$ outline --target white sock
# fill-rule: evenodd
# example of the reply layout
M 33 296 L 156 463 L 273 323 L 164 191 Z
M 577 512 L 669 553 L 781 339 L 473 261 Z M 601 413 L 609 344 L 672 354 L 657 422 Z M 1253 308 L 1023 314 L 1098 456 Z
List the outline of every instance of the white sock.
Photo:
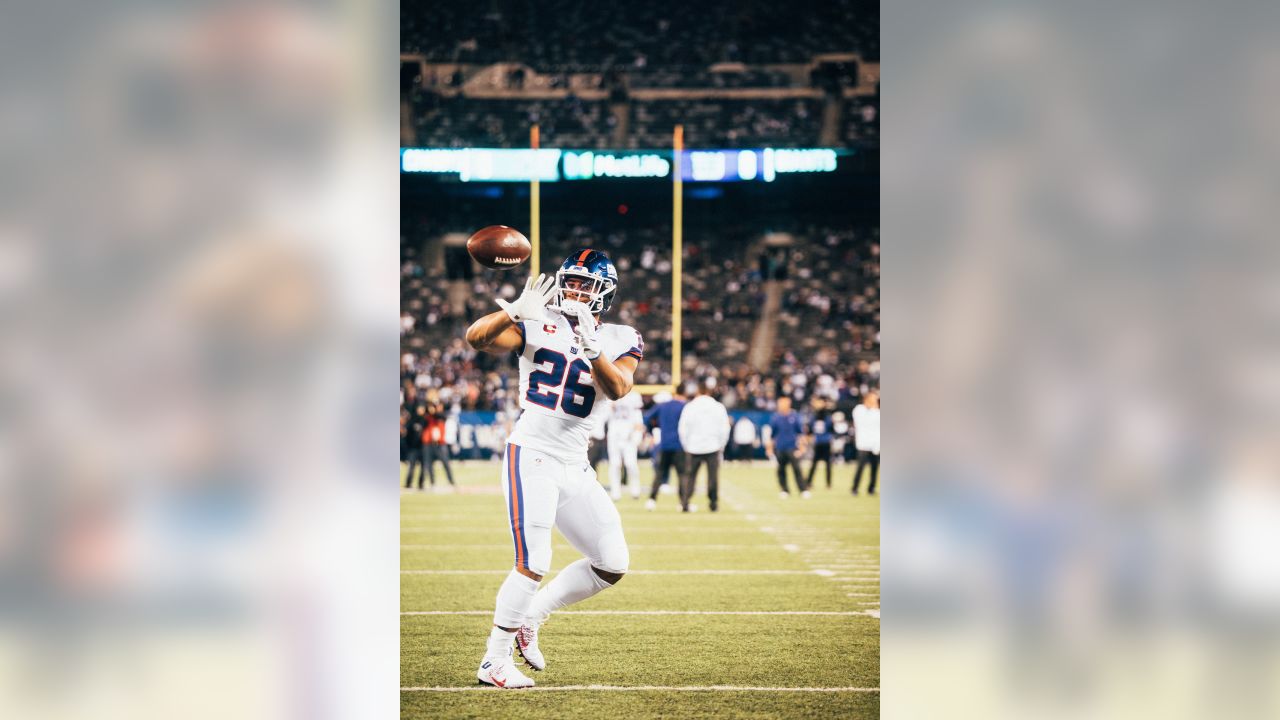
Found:
M 503 583 L 498 592 L 493 622 L 494 626 L 489 639 L 487 657 L 500 657 L 505 653 L 508 657 L 513 649 L 511 644 L 514 634 L 499 630 L 503 627 L 518 628 L 524 623 L 530 606 L 538 589 L 538 582 L 521 574 L 513 569 Z
M 531 622 L 539 624 L 545 621 L 551 612 L 576 602 L 586 599 L 611 586 L 594 571 L 585 557 L 568 566 L 563 570 L 536 594 L 528 610 L 528 617 Z
M 493 626 L 487 644 L 487 648 L 485 658 L 489 659 L 505 657 L 510 657 L 513 650 L 514 632 L 507 632 L 496 626 Z

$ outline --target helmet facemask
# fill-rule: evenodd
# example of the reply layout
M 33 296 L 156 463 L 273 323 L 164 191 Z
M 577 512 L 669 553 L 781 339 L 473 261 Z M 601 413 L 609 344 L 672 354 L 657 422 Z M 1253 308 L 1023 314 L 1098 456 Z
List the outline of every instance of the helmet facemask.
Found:
M 607 297 L 616 290 L 616 282 L 593 273 L 581 267 L 561 268 L 556 274 L 556 293 L 553 306 L 560 310 L 566 300 L 575 299 L 587 305 L 593 315 L 599 315 L 605 310 Z

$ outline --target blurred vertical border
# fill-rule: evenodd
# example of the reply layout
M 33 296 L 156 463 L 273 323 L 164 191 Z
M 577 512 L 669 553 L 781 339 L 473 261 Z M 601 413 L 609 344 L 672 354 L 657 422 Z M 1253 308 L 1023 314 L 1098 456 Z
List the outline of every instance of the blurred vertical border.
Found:
M 885 718 L 1280 717 L 1280 352 L 1275 333 L 1280 305 L 1277 156 L 1280 152 L 1280 6 L 1269 4 L 942 3 L 913 0 L 883 7 L 882 80 L 884 391 L 897 399 L 884 419 L 887 479 L 883 488 L 883 714 Z
M 393 3 L 65 3 L 8 5 L 0 31 L 0 316 L 0 718 L 116 718 L 393 717 L 398 711 L 398 563 L 396 467 L 396 387 L 381 380 L 397 367 L 398 273 L 398 6 Z

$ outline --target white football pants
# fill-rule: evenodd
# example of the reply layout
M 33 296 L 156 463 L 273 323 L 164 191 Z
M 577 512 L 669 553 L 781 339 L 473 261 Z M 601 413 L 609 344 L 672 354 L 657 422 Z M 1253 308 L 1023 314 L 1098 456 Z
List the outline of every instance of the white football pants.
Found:
M 502 482 L 515 554 L 515 565 L 540 575 L 547 574 L 551 566 L 552 526 L 557 527 L 571 545 L 585 556 L 593 567 L 612 573 L 626 573 L 629 565 L 629 554 L 618 511 L 597 479 L 596 473 L 585 460 L 580 463 L 564 463 L 546 453 L 508 443 L 504 456 Z
M 620 497 L 622 492 L 621 480 L 624 464 L 626 469 L 632 496 L 639 497 L 640 493 L 639 468 L 637 460 L 638 447 L 633 435 L 610 435 L 607 440 L 610 488 L 613 497 Z

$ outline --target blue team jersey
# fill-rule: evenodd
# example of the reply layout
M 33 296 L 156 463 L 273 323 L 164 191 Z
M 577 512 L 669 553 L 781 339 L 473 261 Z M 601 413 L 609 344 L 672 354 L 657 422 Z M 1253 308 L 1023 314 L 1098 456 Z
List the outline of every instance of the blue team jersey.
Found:
M 814 442 L 818 445 L 826 445 L 832 443 L 833 437 L 831 427 L 831 422 L 829 416 L 819 415 L 813 419 L 809 427 L 810 433 L 814 435 Z
M 645 415 L 645 424 L 650 425 L 655 415 L 661 433 L 659 450 L 666 451 L 683 451 L 678 432 L 679 420 L 685 406 L 685 402 L 681 400 L 672 400 L 652 407 Z
M 797 446 L 797 439 L 802 431 L 802 424 L 798 414 L 793 411 L 785 415 L 776 412 L 772 415 L 768 424 L 772 431 L 772 438 L 776 451 L 794 451 Z

